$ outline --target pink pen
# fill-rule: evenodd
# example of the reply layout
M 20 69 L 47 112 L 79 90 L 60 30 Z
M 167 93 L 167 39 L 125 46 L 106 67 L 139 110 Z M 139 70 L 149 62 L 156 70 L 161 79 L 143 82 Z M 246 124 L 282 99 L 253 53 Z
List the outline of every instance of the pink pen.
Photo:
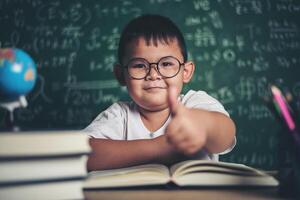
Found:
M 283 98 L 281 91 L 275 86 L 271 86 L 271 90 L 273 94 L 274 98 L 278 105 L 280 109 L 284 119 L 290 131 L 293 132 L 295 129 L 296 128 L 295 123 L 288 110 L 288 108 L 286 104 L 284 99 Z

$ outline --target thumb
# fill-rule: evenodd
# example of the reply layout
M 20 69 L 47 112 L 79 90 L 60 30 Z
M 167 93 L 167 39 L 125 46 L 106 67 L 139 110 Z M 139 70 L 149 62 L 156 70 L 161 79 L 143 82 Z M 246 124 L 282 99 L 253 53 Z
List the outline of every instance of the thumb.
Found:
M 173 86 L 170 86 L 168 90 L 168 101 L 170 109 L 171 114 L 174 115 L 177 113 L 180 106 L 180 104 L 177 99 L 177 88 Z

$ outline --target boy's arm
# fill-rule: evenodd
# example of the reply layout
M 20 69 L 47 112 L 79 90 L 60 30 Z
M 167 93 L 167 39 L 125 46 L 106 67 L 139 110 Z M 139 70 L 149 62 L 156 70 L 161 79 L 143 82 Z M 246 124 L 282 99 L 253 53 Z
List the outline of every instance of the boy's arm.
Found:
M 232 119 L 225 115 L 221 113 L 217 112 L 205 111 L 201 111 L 197 110 L 199 116 L 200 115 L 205 115 L 205 121 L 207 129 L 207 137 L 205 147 L 210 153 L 219 153 L 223 152 L 228 149 L 233 145 L 235 138 L 236 128 L 234 123 Z
M 159 163 L 168 164 L 174 162 L 180 158 L 180 154 L 176 152 L 174 148 L 168 143 L 164 135 L 154 139 L 125 141 L 121 140 L 100 139 L 92 138 L 90 139 L 90 143 L 92 150 L 92 154 L 89 156 L 87 164 L 88 171 L 109 169 L 125 167 L 152 162 Z
M 191 136 L 196 144 L 198 141 L 198 147 L 201 147 L 203 142 L 203 147 L 210 153 L 219 153 L 223 152 L 232 146 L 234 140 L 235 134 L 235 125 L 233 121 L 227 116 L 221 113 L 217 112 L 208 111 L 199 109 L 188 109 L 188 115 L 187 119 L 190 120 L 191 125 L 189 126 L 194 129 L 198 131 L 194 133 L 196 137 L 193 137 L 193 132 L 190 132 Z
M 225 115 L 221 113 L 215 112 L 209 112 L 211 113 L 207 114 L 208 133 L 207 141 L 205 147 L 209 152 L 214 153 L 220 153 L 232 147 L 234 143 L 235 138 L 236 130 L 235 124 L 232 119 Z M 210 118 L 208 115 L 211 115 Z
M 234 141 L 235 135 L 235 125 L 233 121 L 228 117 L 222 113 L 192 108 L 187 108 L 177 101 L 176 95 L 176 91 L 170 90 L 169 95 L 169 101 L 171 112 L 173 117 L 171 121 L 168 125 L 165 133 L 167 137 L 169 142 L 178 150 L 185 154 L 190 155 L 195 153 L 201 149 L 206 149 L 210 153 L 220 153 L 231 147 Z

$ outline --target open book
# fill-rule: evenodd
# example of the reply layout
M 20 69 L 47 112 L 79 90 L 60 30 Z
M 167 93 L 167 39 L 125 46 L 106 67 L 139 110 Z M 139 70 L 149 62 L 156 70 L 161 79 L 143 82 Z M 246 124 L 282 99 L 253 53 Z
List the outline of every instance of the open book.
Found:
M 84 183 L 84 189 L 105 188 L 131 187 L 136 186 L 164 185 L 168 183 L 173 183 L 179 186 L 204 186 L 206 187 L 215 186 L 278 186 L 278 181 L 271 176 L 259 170 L 240 164 L 201 160 L 191 160 L 174 164 L 169 170 L 166 166 L 158 164 L 150 164 L 118 169 L 90 172 L 87 179 Z

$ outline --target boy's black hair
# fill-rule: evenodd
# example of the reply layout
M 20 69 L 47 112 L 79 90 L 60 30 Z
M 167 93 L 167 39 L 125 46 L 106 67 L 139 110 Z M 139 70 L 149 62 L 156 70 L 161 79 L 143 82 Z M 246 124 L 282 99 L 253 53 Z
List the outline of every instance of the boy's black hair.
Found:
M 186 45 L 182 34 L 178 27 L 168 18 L 163 16 L 157 15 L 147 14 L 136 18 L 129 22 L 126 26 L 122 32 L 119 43 L 118 51 L 118 55 L 119 63 L 123 64 L 122 59 L 124 55 L 126 50 L 126 46 L 135 39 L 141 37 L 145 39 L 147 45 L 150 45 L 151 41 L 156 47 L 158 42 L 163 42 L 161 43 L 167 44 L 174 39 L 177 39 L 182 54 L 185 62 L 187 61 L 187 56 Z

